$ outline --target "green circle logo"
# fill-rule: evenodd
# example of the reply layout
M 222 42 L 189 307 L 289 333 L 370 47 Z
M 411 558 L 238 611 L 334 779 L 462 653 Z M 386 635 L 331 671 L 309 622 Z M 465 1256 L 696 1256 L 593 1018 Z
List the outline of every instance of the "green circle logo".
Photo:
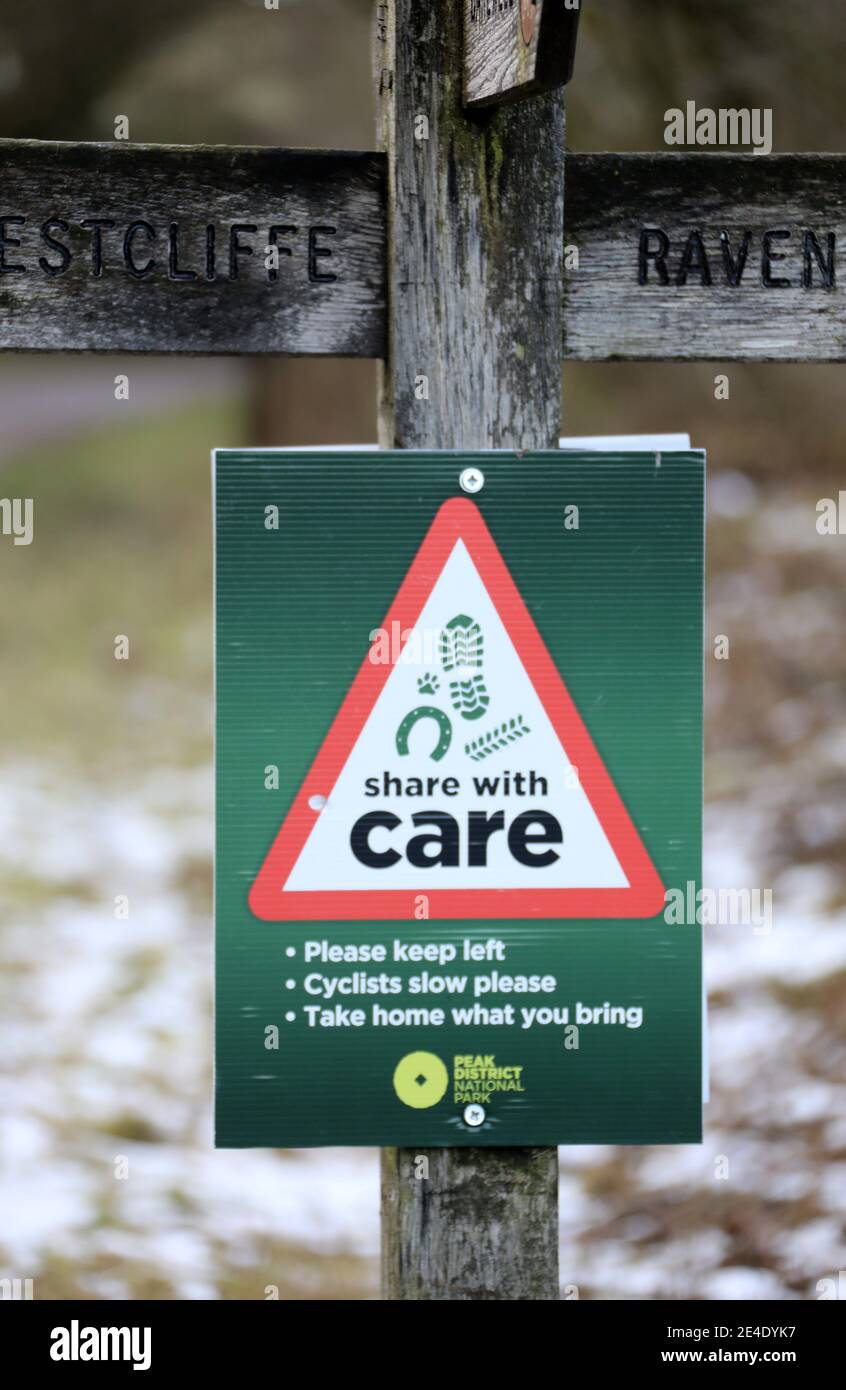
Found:
M 422 1051 L 405 1055 L 398 1063 L 393 1074 L 393 1086 L 400 1101 L 411 1108 L 424 1109 L 436 1105 L 443 1097 L 450 1081 L 446 1065 L 434 1054 Z

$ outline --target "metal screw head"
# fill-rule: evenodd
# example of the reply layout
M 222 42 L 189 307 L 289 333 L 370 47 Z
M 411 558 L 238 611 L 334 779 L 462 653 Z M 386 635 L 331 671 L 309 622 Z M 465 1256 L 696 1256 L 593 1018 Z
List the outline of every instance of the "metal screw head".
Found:
M 470 1104 L 465 1109 L 463 1113 L 463 1117 L 466 1124 L 471 1127 L 478 1127 L 483 1124 L 486 1116 L 484 1108 L 478 1104 Z
M 480 469 L 471 466 L 463 470 L 460 476 L 459 481 L 461 487 L 465 492 L 473 494 L 478 493 L 484 485 L 484 476 Z

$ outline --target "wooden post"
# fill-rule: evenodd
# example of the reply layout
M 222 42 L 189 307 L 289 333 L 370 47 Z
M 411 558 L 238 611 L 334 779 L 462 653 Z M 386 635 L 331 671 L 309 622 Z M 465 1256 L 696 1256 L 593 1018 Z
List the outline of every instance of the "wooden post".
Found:
M 380 102 L 381 139 L 388 156 L 388 352 L 380 382 L 380 441 L 383 447 L 481 449 L 495 447 L 526 449 L 556 447 L 560 432 L 563 252 L 564 92 L 555 92 L 512 106 L 469 112 L 462 107 L 464 0 L 387 0 L 376 5 L 375 65 Z M 558 1298 L 558 1171 L 556 1149 L 455 1149 L 384 1151 L 382 1172 L 383 1294 L 388 1299 L 477 1300 L 549 1300 Z

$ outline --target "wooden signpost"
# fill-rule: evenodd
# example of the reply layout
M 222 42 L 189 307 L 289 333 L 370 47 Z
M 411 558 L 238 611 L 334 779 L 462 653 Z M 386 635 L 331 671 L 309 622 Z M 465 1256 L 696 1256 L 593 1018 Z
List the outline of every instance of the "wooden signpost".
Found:
M 380 444 L 389 447 L 538 450 L 557 446 L 562 360 L 723 359 L 830 361 L 846 359 L 846 303 L 837 261 L 846 231 L 846 162 L 839 156 L 593 155 L 569 157 L 565 208 L 564 99 L 578 12 L 559 0 L 382 0 L 376 5 L 375 52 L 382 150 L 367 154 L 0 141 L 0 348 L 20 350 L 354 355 L 381 359 Z M 448 1149 L 383 1151 L 383 1269 L 385 1296 L 400 1299 L 557 1299 L 557 1155 L 555 1149 Z M 565 270 L 565 244 L 579 255 Z
M 199 148 L 0 140 L 0 350 L 383 356 L 387 339 L 387 162 L 385 154 L 211 147 Z M 566 360 L 706 360 L 836 361 L 846 359 L 846 286 L 837 260 L 846 241 L 846 155 L 574 154 L 567 156 L 567 204 L 560 224 L 550 228 L 563 291 L 562 358 Z M 410 143 L 408 158 L 417 161 L 434 146 L 430 140 Z M 578 250 L 578 267 L 561 264 L 562 244 Z M 515 251 L 524 241 L 525 212 L 514 226 Z M 413 256 L 398 248 L 410 268 Z
M 664 154 L 574 155 L 568 163 L 566 240 L 579 248 L 579 267 L 565 276 L 564 360 L 652 359 L 667 360 L 834 361 L 846 359 L 846 284 L 838 260 L 846 246 L 846 157 L 839 155 Z
M 562 87 L 570 80 L 573 69 L 581 0 L 464 0 L 464 100 L 467 107 L 497 104 Z
M 0 140 L 0 348 L 23 350 L 224 353 L 378 356 L 383 349 L 385 321 L 385 160 L 377 154 L 100 144 Z

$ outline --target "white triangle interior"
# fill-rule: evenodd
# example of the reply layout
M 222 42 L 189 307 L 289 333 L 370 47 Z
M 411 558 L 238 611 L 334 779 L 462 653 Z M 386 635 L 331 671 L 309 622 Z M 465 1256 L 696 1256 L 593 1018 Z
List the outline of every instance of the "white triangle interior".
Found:
M 309 786 L 309 794 L 328 798 L 322 810 L 314 810 L 314 824 L 282 891 L 340 891 L 502 889 L 626 888 L 630 884 L 501 620 L 463 541 L 458 539 L 444 565 L 400 658 L 393 667 L 333 787 Z M 460 865 L 420 867 L 410 864 L 403 851 L 412 835 L 437 833 L 433 826 L 414 827 L 411 815 L 431 810 L 447 813 L 458 821 Z M 519 814 L 535 810 L 549 812 L 560 823 L 564 840 L 553 847 L 558 858 L 542 867 L 520 863 L 508 848 L 507 828 Z M 477 622 L 483 639 L 481 666 L 447 671 L 439 661 L 439 635 L 459 613 Z M 357 819 L 371 811 L 390 811 L 403 823 L 392 830 L 380 826 L 369 833 L 374 851 L 395 849 L 403 856 L 390 867 L 375 869 L 360 862 L 351 849 L 350 834 Z M 472 867 L 468 864 L 468 812 L 505 812 L 506 831 L 493 833 L 487 841 L 487 865 Z M 409 735 L 407 756 L 396 751 L 396 731 L 412 710 L 423 706 L 438 707 L 451 723 L 452 737 L 446 754 L 437 761 L 431 757 L 439 728 L 431 717 L 415 723 Z M 473 689 L 490 699 L 480 718 L 468 719 L 453 707 L 450 681 L 479 675 L 483 683 Z M 385 773 L 407 787 L 410 779 L 442 779 L 431 795 L 383 795 L 382 784 Z M 465 749 L 505 725 L 511 741 L 474 760 Z M 459 795 L 447 796 L 441 788 L 447 777 L 459 782 Z M 379 795 L 365 795 L 368 778 L 378 778 Z M 527 794 L 535 773 L 534 794 L 517 795 L 520 774 Z M 431 686 L 434 675 L 438 690 L 419 690 L 418 679 Z M 487 794 L 478 787 L 498 780 L 496 790 Z M 505 794 L 504 773 L 509 773 L 510 794 Z

